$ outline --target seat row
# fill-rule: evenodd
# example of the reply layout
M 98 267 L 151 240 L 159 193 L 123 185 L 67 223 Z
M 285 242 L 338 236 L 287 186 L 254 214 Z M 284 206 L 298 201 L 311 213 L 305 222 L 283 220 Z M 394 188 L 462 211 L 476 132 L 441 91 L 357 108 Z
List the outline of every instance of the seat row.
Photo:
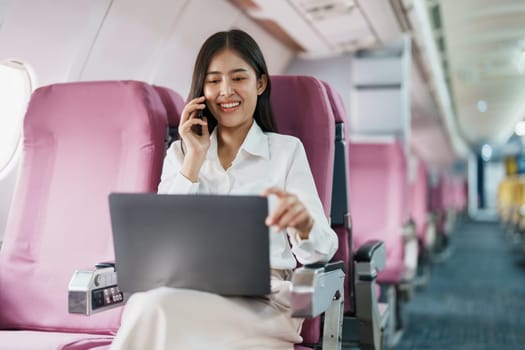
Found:
M 109 192 L 156 192 L 166 145 L 174 140 L 184 99 L 171 89 L 134 81 L 108 81 L 57 84 L 37 89 L 32 96 L 24 122 L 23 158 L 0 257 L 0 349 L 107 349 L 120 324 L 121 307 L 87 316 L 67 313 L 68 284 L 75 269 L 114 259 L 107 202 Z M 395 344 L 403 329 L 400 305 L 410 294 L 417 276 L 418 260 L 424 251 L 431 251 L 433 242 L 428 202 L 429 188 L 424 165 L 419 166 L 415 182 L 408 181 L 406 149 L 396 137 L 370 138 L 350 138 L 345 108 L 340 96 L 329 85 L 313 77 L 297 76 L 273 76 L 271 100 L 279 132 L 299 137 L 304 144 L 320 198 L 339 238 L 339 249 L 331 266 L 306 266 L 295 271 L 292 303 L 298 316 L 309 317 L 302 328 L 304 343 L 295 349 L 318 347 L 339 349 L 342 344 L 367 349 L 378 349 Z M 310 276 L 309 295 L 304 294 L 304 275 Z

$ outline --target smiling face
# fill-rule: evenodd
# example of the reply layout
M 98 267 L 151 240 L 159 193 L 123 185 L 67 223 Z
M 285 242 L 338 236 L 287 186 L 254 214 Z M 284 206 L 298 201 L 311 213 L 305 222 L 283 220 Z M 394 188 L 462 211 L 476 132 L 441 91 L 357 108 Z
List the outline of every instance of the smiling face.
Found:
M 215 117 L 220 128 L 224 129 L 235 128 L 244 128 L 249 129 L 252 123 L 258 96 L 263 93 L 266 87 L 267 77 L 264 75 L 257 79 L 255 70 L 237 53 L 230 49 L 225 49 L 217 53 L 212 59 L 206 73 L 203 90 L 208 108 Z

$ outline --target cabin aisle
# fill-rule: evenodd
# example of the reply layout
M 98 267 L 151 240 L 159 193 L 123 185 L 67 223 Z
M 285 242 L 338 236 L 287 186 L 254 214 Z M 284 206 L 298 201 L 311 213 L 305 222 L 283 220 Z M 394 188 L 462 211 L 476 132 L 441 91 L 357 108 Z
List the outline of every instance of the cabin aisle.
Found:
M 433 272 L 428 285 L 424 290 L 416 292 L 413 299 L 406 305 L 408 328 L 395 350 L 447 349 L 476 350 L 513 349 L 525 349 L 525 253 L 513 247 L 503 234 L 496 223 L 482 223 L 465 220 L 457 226 L 452 238 L 452 253 L 444 262 L 434 265 Z

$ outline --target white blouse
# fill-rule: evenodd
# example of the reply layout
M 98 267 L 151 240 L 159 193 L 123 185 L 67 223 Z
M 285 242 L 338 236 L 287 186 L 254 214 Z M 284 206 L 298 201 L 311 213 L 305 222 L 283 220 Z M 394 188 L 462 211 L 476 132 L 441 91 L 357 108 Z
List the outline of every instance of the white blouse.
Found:
M 270 266 L 275 269 L 292 269 L 296 267 L 294 255 L 300 263 L 305 264 L 329 260 L 334 254 L 338 246 L 338 240 L 336 234 L 331 228 L 325 215 L 314 182 L 303 145 L 299 139 L 291 136 L 262 131 L 256 122 L 253 123 L 231 166 L 226 171 L 222 166 L 217 155 L 217 133 L 215 128 L 210 137 L 211 142 L 206 158 L 200 170 L 198 182 L 193 183 L 180 173 L 184 156 L 181 150 L 181 140 L 174 142 L 168 150 L 164 161 L 161 182 L 158 189 L 159 193 L 192 194 L 196 193 L 209 194 L 259 195 L 269 187 L 276 186 L 286 191 L 297 195 L 314 219 L 314 224 L 308 239 L 302 241 L 293 228 L 288 228 L 279 232 L 269 229 L 270 241 Z

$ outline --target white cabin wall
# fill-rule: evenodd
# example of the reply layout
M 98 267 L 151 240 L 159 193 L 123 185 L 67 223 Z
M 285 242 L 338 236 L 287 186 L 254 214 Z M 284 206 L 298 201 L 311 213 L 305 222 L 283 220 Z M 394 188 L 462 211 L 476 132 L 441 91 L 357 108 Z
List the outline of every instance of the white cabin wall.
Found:
M 0 30 L 1 30 L 3 23 L 11 9 L 11 5 L 12 7 L 13 0 L 0 0 Z
M 68 81 L 71 75 L 75 75 L 74 71 L 80 68 L 99 28 L 103 20 L 104 15 L 112 0 L 53 0 L 49 1 L 29 0 L 21 0 L 12 2 L 0 31 L 0 61 L 10 59 L 20 60 L 30 66 L 35 74 L 37 86 L 60 82 Z
M 170 31 L 179 17 L 180 13 L 186 2 L 182 1 L 160 0 L 114 0 L 90 52 L 85 67 L 78 78 L 80 80 L 101 80 L 128 79 L 150 81 L 152 73 L 158 63 L 159 55 L 168 38 Z
M 0 241 L 2 241 L 3 234 L 6 223 L 12 196 L 15 184 L 16 176 L 17 171 L 10 171 L 5 177 L 0 179 Z M 0 34 L 1 34 L 3 25 L 8 15 L 11 11 L 13 0 L 0 0 Z
M 190 89 L 193 66 L 199 49 L 203 42 L 214 32 L 237 28 L 247 31 L 258 43 L 265 57 L 270 74 L 282 74 L 292 58 L 294 57 L 294 53 L 261 28 L 238 9 L 227 1 L 192 0 L 188 2 L 181 13 L 178 21 L 172 30 L 170 37 L 162 51 L 161 58 L 152 80 L 154 84 L 170 87 L 186 98 Z
M 2 241 L 3 236 L 5 228 L 7 223 L 7 219 L 9 211 L 17 177 L 19 165 L 19 160 L 15 166 L 14 166 L 12 171 L 7 174 L 4 178 L 0 179 L 0 241 Z

